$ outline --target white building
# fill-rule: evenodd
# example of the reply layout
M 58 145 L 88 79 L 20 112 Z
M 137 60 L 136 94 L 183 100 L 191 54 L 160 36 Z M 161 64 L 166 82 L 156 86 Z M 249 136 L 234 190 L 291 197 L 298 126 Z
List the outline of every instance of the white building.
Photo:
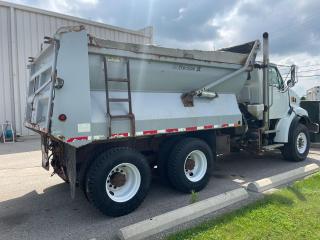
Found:
M 44 36 L 52 36 L 59 27 L 64 26 L 84 25 L 89 33 L 100 38 L 118 41 L 134 43 L 142 43 L 151 44 L 153 41 L 153 31 L 151 26 L 140 30 L 135 31 L 108 25 L 79 18 L 24 6 L 0 1 L 0 124 L 8 121 L 12 122 L 18 135 L 26 135 L 35 134 L 23 126 L 26 97 L 26 91 L 28 76 L 28 72 L 27 68 L 28 58 L 34 56 L 39 52 Z
M 306 100 L 313 101 L 320 101 L 320 86 L 316 86 L 312 88 L 307 90 Z

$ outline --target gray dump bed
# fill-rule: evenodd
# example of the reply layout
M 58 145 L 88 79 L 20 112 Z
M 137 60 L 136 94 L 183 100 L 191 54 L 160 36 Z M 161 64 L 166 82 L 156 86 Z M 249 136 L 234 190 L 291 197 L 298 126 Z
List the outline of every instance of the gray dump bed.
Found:
M 107 140 L 113 141 L 117 138 L 124 137 L 141 137 L 152 135 L 230 127 L 242 124 L 242 116 L 238 108 L 236 96 L 241 90 L 248 76 L 247 72 L 240 72 L 248 59 L 253 42 L 238 48 L 232 48 L 211 52 L 192 50 L 182 50 L 151 46 L 121 43 L 97 39 L 88 35 L 83 29 L 76 31 L 59 33 L 54 37 L 59 41 L 52 41 L 51 45 L 38 56 L 31 65 L 31 76 L 29 84 L 27 109 L 26 114 L 26 126 L 37 131 L 48 133 L 53 136 L 77 147 L 94 141 Z M 181 100 L 181 95 L 201 88 L 209 84 L 213 86 L 209 90 L 218 94 L 214 99 L 194 97 L 193 107 L 185 107 Z M 122 118 L 110 119 L 109 115 L 118 116 L 128 115 L 131 102 L 133 118 Z M 67 119 L 63 122 L 57 118 L 64 113 Z M 131 90 L 130 92 L 126 82 L 129 78 Z M 109 81 L 106 88 L 106 80 L 119 80 L 119 82 Z M 132 101 L 126 101 L 129 93 Z M 250 51 L 245 50 L 249 46 Z M 55 87 L 51 86 L 54 81 Z

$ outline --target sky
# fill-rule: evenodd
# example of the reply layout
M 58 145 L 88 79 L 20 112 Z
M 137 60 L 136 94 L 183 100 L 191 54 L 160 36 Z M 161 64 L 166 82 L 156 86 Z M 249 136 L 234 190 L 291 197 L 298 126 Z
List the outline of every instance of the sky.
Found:
M 154 44 L 162 46 L 189 49 L 214 50 L 262 38 L 263 31 L 269 32 L 270 40 L 270 61 L 285 65 L 295 64 L 299 66 L 298 70 L 299 82 L 295 88 L 302 96 L 306 90 L 320 83 L 320 0 L 314 0 L 201 0 L 13 0 L 12 2 L 79 17 L 131 29 L 139 29 L 152 25 L 154 29 Z M 289 68 L 280 69 L 285 73 Z

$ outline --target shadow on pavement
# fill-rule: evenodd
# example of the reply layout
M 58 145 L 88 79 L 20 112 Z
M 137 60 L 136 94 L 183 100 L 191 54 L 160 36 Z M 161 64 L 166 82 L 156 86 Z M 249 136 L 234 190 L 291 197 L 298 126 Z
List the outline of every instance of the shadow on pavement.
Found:
M 19 138 L 18 137 L 17 142 L 11 143 L 1 143 L 0 141 L 0 155 L 17 153 L 21 153 L 25 152 L 36 151 L 41 150 L 40 138 L 38 137 L 34 137 L 30 139 Z
M 157 178 L 154 178 L 148 196 L 140 207 L 131 214 L 117 218 L 113 218 L 102 215 L 98 210 L 91 206 L 84 196 L 81 190 L 77 189 L 76 199 L 72 200 L 70 196 L 68 184 L 64 183 L 58 184 L 45 189 L 43 193 L 39 193 L 35 191 L 30 192 L 20 197 L 2 202 L 0 204 L 0 231 L 4 239 L 87 239 L 93 238 L 100 239 L 115 239 L 117 231 L 120 228 L 190 204 L 191 194 L 183 194 L 176 191 L 159 183 Z M 227 182 L 223 179 L 211 178 L 207 188 L 199 193 L 199 200 L 205 199 L 239 187 L 239 185 L 230 181 Z M 30 228 L 30 232 L 24 231 Z
M 119 228 L 123 227 L 190 204 L 191 194 L 182 194 L 166 186 L 161 185 L 156 177 L 152 180 L 152 185 L 147 197 L 141 206 L 135 211 L 128 215 L 116 218 L 107 217 L 103 215 L 89 204 L 80 190 L 77 190 L 75 201 L 70 198 L 69 187 L 67 183 L 62 183 L 46 188 L 43 192 L 32 191 L 20 197 L 8 200 L 0 203 L 0 231 L 3 239 L 87 239 L 93 238 L 100 239 L 114 239 Z M 319 161 L 310 158 L 303 162 L 295 163 L 284 161 L 279 153 L 269 153 L 263 156 L 253 156 L 242 151 L 241 153 L 233 154 L 218 159 L 217 164 L 217 168 L 212 172 L 212 176 L 207 187 L 199 193 L 199 201 L 237 188 L 241 186 L 244 182 L 256 180 L 300 167 L 314 162 L 319 163 Z M 278 199 L 284 204 L 291 204 L 284 199 Z M 296 195 L 302 199 L 298 192 L 293 190 Z
M 254 155 L 254 154 L 242 151 L 238 153 L 233 153 L 223 157 L 218 158 L 217 165 L 217 169 L 216 174 L 221 177 L 222 175 L 226 178 L 233 179 L 238 179 L 242 180 L 246 182 L 253 181 L 268 177 L 298 168 L 310 164 L 315 163 L 320 164 L 319 160 L 308 157 L 305 161 L 299 162 L 292 162 L 284 160 L 280 152 L 269 152 L 262 155 Z

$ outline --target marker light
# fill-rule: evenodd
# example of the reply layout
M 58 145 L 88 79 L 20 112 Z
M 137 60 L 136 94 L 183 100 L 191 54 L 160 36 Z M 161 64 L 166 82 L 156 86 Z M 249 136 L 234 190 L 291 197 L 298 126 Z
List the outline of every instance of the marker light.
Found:
M 60 114 L 58 117 L 59 120 L 62 121 L 66 121 L 67 117 L 65 114 Z

